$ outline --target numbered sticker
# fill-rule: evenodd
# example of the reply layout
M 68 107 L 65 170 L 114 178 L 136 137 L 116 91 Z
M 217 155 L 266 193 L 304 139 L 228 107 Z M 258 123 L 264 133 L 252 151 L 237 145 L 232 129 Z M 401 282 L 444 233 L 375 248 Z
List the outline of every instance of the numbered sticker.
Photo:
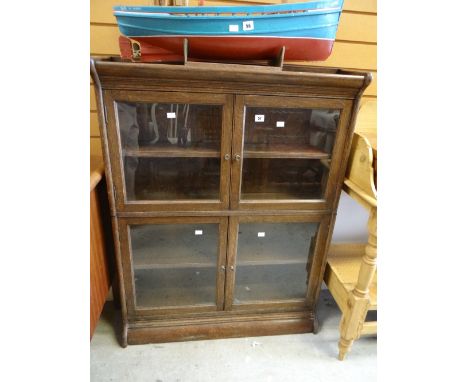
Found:
M 167 112 L 167 117 L 168 119 L 172 119 L 176 118 L 176 113 L 174 112 L 169 112 L 168 114 Z
M 255 122 L 264 122 L 264 115 L 255 115 Z
M 229 25 L 229 32 L 238 32 L 239 30 L 239 26 L 237 25 Z
M 195 230 L 195 235 L 202 235 L 203 234 L 203 230 Z
M 246 31 L 254 30 L 254 21 L 244 21 L 243 24 L 243 30 Z
M 285 127 L 285 122 L 283 121 L 277 121 L 276 123 L 276 127 Z
M 259 237 L 265 237 L 265 232 L 258 232 L 257 235 Z

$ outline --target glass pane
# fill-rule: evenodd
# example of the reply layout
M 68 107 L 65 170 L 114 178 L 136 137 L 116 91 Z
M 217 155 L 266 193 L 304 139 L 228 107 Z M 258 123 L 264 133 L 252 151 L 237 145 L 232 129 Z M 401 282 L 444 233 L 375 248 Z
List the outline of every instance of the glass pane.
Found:
M 220 170 L 220 155 L 222 120 L 222 105 L 173 104 L 157 103 L 135 103 L 117 102 L 118 126 L 123 158 L 126 197 L 127 201 L 150 200 L 211 199 L 219 200 Z
M 340 115 L 340 111 L 331 109 L 310 109 L 247 107 L 244 122 L 244 142 L 241 199 L 318 199 L 323 198 L 328 178 L 328 172 Z
M 219 185 L 220 163 L 219 159 L 215 158 L 133 158 L 126 157 L 124 163 L 125 181 L 127 200 L 171 200 L 194 199 L 219 199 Z
M 311 266 L 318 223 L 283 223 L 239 223 L 238 240 L 238 248 L 236 266 L 234 304 L 257 301 L 273 300 L 304 299 L 306 295 L 308 275 Z
M 137 307 L 159 307 L 193 305 L 216 305 L 216 283 L 219 233 L 218 224 L 208 224 L 170 224 L 130 225 L 130 241 L 132 264 L 134 275 L 136 302 Z
M 291 159 L 248 158 L 243 161 L 242 199 L 247 199 L 263 200 L 267 199 L 271 200 L 286 199 L 318 199 L 322 198 L 328 176 L 328 172 L 329 162 L 321 160 Z

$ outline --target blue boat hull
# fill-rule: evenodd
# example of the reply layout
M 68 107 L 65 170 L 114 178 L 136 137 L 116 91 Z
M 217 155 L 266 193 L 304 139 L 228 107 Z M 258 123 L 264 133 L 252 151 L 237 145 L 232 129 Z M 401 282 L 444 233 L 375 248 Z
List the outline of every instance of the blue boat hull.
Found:
M 263 6 L 235 7 L 116 7 L 114 12 L 117 18 L 120 31 L 125 36 L 138 43 L 142 59 L 148 61 L 150 56 L 152 61 L 165 61 L 167 56 L 181 57 L 184 37 L 188 39 L 190 56 L 196 58 L 237 59 L 262 59 L 274 57 L 282 46 L 286 47 L 285 60 L 325 60 L 331 53 L 342 8 L 343 0 L 333 0 L 294 4 L 287 4 Z M 157 51 L 165 52 L 159 60 Z M 218 15 L 209 14 L 215 11 Z M 231 11 L 234 15 L 228 16 Z

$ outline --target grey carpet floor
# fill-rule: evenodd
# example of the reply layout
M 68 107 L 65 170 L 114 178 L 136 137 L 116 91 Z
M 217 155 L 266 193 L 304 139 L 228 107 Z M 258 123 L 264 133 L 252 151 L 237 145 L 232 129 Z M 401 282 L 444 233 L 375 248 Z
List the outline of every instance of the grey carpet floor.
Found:
M 340 312 L 328 291 L 324 290 L 321 294 L 318 310 L 320 329 L 318 335 L 306 334 L 256 337 L 128 346 L 125 350 L 118 345 L 114 325 L 117 318 L 111 302 L 107 302 L 92 340 L 90 348 L 91 360 L 91 381 L 167 382 L 256 381 L 265 382 L 302 381 L 312 382 L 331 381 L 354 381 L 358 382 L 377 381 L 377 337 L 364 337 L 355 342 L 347 358 L 342 362 L 337 360 Z

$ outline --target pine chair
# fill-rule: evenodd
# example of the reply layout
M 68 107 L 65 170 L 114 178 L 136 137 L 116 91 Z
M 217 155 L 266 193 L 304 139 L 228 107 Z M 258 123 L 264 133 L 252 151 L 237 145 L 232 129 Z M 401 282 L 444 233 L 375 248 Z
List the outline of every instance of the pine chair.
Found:
M 343 360 L 353 344 L 362 334 L 377 334 L 377 321 L 366 322 L 365 318 L 369 310 L 377 310 L 377 274 L 376 269 L 377 247 L 377 196 L 374 173 L 372 148 L 367 139 L 356 133 L 353 139 L 351 155 L 348 164 L 347 173 L 343 189 L 354 199 L 369 210 L 368 231 L 369 235 L 367 245 L 356 246 L 342 245 L 331 246 L 329 251 L 324 280 L 342 313 L 340 325 L 339 359 Z

